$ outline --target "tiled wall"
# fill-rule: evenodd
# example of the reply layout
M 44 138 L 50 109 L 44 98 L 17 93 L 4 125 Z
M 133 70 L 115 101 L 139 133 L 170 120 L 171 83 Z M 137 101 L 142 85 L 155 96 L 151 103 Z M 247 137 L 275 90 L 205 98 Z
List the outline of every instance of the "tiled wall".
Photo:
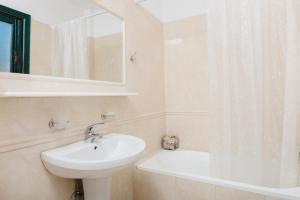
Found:
M 40 159 L 40 153 L 45 150 L 80 140 L 83 136 L 83 130 L 87 125 L 99 121 L 100 113 L 110 111 L 116 112 L 118 118 L 107 125 L 105 132 L 118 132 L 135 135 L 144 139 L 148 143 L 147 154 L 151 153 L 160 148 L 160 138 L 167 130 L 172 134 L 179 135 L 184 148 L 204 151 L 208 150 L 209 138 L 209 127 L 207 53 L 207 39 L 206 19 L 205 14 L 165 24 L 164 26 L 138 6 L 131 0 L 97 0 L 101 5 L 125 18 L 126 22 L 126 44 L 127 86 L 129 91 L 139 92 L 139 96 L 126 98 L 42 98 L 0 99 L 0 167 L 0 200 L 30 200 L 34 199 L 53 200 L 68 200 L 73 189 L 73 181 L 55 177 L 47 172 Z M 141 172 L 133 173 L 133 167 L 120 172 L 113 177 L 112 200 L 131 200 L 134 196 L 136 200 L 171 200 L 208 199 L 225 200 L 229 199 L 258 200 L 267 198 L 250 194 L 183 180 L 154 174 L 145 174 Z M 70 127 L 65 131 L 54 133 L 49 130 L 47 124 L 51 117 L 71 121 Z M 131 63 L 129 57 L 137 51 L 137 59 L 135 63 Z M 135 181 L 131 181 L 134 173 Z M 131 193 L 134 187 L 135 194 Z
M 32 74 L 41 75 L 49 75 L 52 73 L 51 68 L 52 70 L 51 63 L 51 32 L 51 27 L 48 25 L 38 21 L 32 18 L 31 21 L 31 30 L 30 59 L 30 71 Z
M 123 33 L 115 33 L 113 34 L 104 36 L 96 37 L 91 37 L 89 42 L 90 46 L 89 48 L 90 52 L 90 60 L 89 60 L 91 68 L 90 71 L 90 76 L 92 80 L 102 80 L 116 82 L 122 82 L 123 78 Z
M 56 177 L 47 172 L 42 163 L 40 157 L 40 152 L 82 139 L 81 135 L 78 136 L 70 137 L 36 145 L 5 153 L 1 153 L 0 158 L 1 167 L 0 176 L 0 199 L 7 200 L 27 200 L 38 199 L 40 198 L 44 200 L 68 200 L 73 190 L 73 181 Z M 148 144 L 147 153 L 153 152 L 160 147 L 160 143 L 158 139 L 163 133 L 165 129 L 165 121 L 163 115 L 159 115 L 155 116 L 150 116 L 138 119 L 109 129 L 108 132 L 114 132 L 135 135 L 145 140 Z M 130 187 L 133 183 L 131 173 L 131 168 L 118 172 L 113 178 L 113 200 L 132 200 L 132 191 Z
M 204 151 L 209 151 L 209 102 L 208 79 L 207 24 L 206 15 L 198 15 L 196 16 L 187 18 L 171 22 L 164 24 L 164 57 L 166 93 L 165 93 L 167 117 L 167 130 L 169 134 L 179 135 L 181 142 L 181 148 Z
M 126 22 L 126 52 L 127 74 L 127 91 L 138 92 L 140 96 L 103 98 L 99 97 L 37 98 L 16 98 L 0 99 L 0 167 L 0 200 L 31 200 L 35 199 L 50 200 L 68 200 L 73 190 L 73 181 L 56 177 L 47 172 L 42 163 L 40 157 L 40 152 L 66 144 L 81 140 L 85 127 L 100 120 L 100 114 L 104 112 L 116 112 L 117 118 L 105 126 L 105 132 L 116 132 L 133 135 L 143 138 L 148 144 L 146 153 L 150 153 L 160 148 L 160 138 L 165 133 L 164 98 L 164 88 L 162 24 L 138 6 L 131 0 L 97 0 L 101 5 L 124 18 Z M 130 168 L 119 173 L 113 179 L 113 200 L 131 200 L 133 196 L 131 190 L 132 181 Z M 51 118 L 62 120 L 70 120 L 70 126 L 66 131 L 52 132 L 48 127 L 48 123 Z M 135 63 L 130 62 L 130 56 L 137 51 L 137 59 Z
M 163 28 L 164 38 L 164 56 L 165 78 L 165 91 L 166 111 L 167 133 L 180 136 L 181 141 L 181 147 L 187 149 L 205 151 L 209 151 L 210 137 L 209 88 L 208 43 L 207 16 L 208 15 L 204 14 L 165 23 Z M 300 131 L 298 137 L 298 148 L 300 152 Z M 276 138 L 274 131 L 268 131 L 269 134 Z M 274 44 L 274 49 L 279 49 L 278 44 Z M 275 52 L 274 55 L 280 54 L 282 52 Z M 277 65 L 280 65 L 280 62 L 276 60 Z M 300 11 L 300 3 L 298 8 Z M 269 114 L 268 110 L 265 111 Z
M 137 170 L 135 174 L 134 191 L 134 200 L 280 200 L 278 199 L 269 197 L 253 193 L 245 192 L 237 190 L 222 187 L 199 182 L 178 178 L 172 176 L 168 176 L 146 172 L 141 170 Z

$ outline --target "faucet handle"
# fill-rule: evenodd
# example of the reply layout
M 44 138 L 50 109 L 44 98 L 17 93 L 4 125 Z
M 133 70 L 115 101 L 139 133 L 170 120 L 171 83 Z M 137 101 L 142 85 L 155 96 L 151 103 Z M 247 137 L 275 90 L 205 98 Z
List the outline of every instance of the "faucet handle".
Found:
M 102 138 L 103 134 L 99 133 L 96 133 L 95 130 L 97 125 L 102 125 L 105 123 L 103 122 L 99 122 L 101 123 L 96 123 L 91 125 L 86 128 L 85 135 L 85 142 L 90 143 L 94 142 L 97 139 Z
M 96 123 L 91 125 L 87 127 L 86 132 L 86 134 L 94 136 L 96 136 L 100 134 L 96 134 L 95 131 L 97 125 L 102 125 L 106 124 L 103 122 L 99 122 L 101 123 Z

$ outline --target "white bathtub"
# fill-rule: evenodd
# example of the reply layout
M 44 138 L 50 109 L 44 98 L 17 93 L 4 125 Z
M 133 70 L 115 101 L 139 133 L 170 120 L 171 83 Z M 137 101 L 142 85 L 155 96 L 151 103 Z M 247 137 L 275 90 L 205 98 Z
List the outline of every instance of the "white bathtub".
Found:
M 238 190 L 260 194 L 272 197 L 294 200 L 300 200 L 300 188 L 291 188 L 285 189 L 271 188 L 247 184 L 215 178 L 209 176 L 209 153 L 183 150 L 182 149 L 174 151 L 161 151 L 149 159 L 143 161 L 136 166 L 140 170 L 156 173 L 169 176 L 174 176 L 179 178 L 188 179 L 194 181 L 198 181 L 219 186 L 226 187 Z

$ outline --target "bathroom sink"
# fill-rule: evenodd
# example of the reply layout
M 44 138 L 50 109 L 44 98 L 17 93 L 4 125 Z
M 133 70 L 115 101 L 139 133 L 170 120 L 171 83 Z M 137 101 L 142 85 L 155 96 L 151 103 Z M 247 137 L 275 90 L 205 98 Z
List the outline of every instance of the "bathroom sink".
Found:
M 142 154 L 145 148 L 145 142 L 142 140 L 136 137 L 119 134 L 109 134 L 104 136 L 96 142 L 90 143 L 83 141 L 62 147 L 44 152 L 41 155 L 43 162 L 48 171 L 57 176 L 65 178 L 78 179 L 83 179 L 83 183 L 85 192 L 85 200 L 108 200 L 110 195 L 110 187 L 111 175 L 115 172 L 128 166 L 137 160 Z
M 137 160 L 143 152 L 145 148 L 145 144 L 144 141 L 136 137 L 118 134 L 110 134 L 105 136 L 96 143 L 87 143 L 84 141 L 47 151 L 42 153 L 42 159 L 47 169 L 55 175 L 66 178 L 78 179 L 81 178 L 96 178 L 109 175 L 116 171 L 125 167 Z

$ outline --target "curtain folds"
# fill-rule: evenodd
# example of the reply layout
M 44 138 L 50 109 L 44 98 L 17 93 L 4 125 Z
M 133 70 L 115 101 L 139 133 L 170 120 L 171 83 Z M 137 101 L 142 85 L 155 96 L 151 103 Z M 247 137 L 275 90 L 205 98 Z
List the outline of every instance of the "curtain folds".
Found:
M 211 152 L 211 174 L 217 177 L 241 182 L 272 187 L 293 187 L 297 186 L 298 166 L 298 151 L 299 141 L 300 105 L 299 97 L 300 57 L 300 3 L 296 0 L 210 0 L 208 18 L 210 81 L 212 122 L 213 126 Z
M 68 21 L 53 27 L 52 50 L 52 76 L 61 76 L 67 78 L 72 78 L 89 79 L 89 43 L 87 29 L 88 31 L 88 25 L 85 19 L 78 18 L 74 20 Z

